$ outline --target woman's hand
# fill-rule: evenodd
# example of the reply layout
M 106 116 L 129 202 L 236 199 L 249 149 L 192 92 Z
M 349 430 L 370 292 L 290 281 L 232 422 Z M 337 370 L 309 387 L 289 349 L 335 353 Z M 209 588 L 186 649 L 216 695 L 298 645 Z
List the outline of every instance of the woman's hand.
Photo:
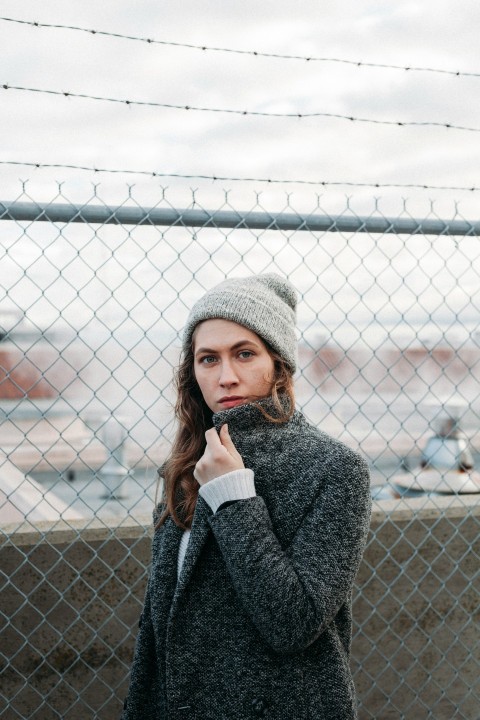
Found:
M 202 485 L 215 478 L 232 471 L 242 469 L 245 467 L 241 456 L 236 449 L 230 437 L 228 427 L 225 423 L 218 434 L 215 428 L 210 429 L 205 433 L 206 443 L 206 447 L 204 453 L 195 466 L 194 475 L 195 479 Z

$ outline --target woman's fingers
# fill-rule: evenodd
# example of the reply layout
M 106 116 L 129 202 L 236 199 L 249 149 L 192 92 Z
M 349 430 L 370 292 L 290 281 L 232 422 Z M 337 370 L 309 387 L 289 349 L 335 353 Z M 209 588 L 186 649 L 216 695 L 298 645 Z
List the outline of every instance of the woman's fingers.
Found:
M 206 443 L 206 447 L 203 455 L 197 463 L 194 472 L 195 479 L 201 484 L 234 470 L 243 469 L 244 465 L 243 461 L 228 433 L 228 429 L 225 425 L 221 427 L 220 437 L 215 428 L 210 429 L 205 433 Z
M 207 430 L 205 434 L 206 444 L 207 442 L 207 448 L 209 448 L 213 451 L 221 449 L 222 445 L 218 434 L 215 428 L 210 428 L 212 429 Z
M 224 424 L 221 428 L 219 438 L 223 446 L 229 453 L 233 457 L 242 459 L 236 448 L 229 434 L 228 425 Z

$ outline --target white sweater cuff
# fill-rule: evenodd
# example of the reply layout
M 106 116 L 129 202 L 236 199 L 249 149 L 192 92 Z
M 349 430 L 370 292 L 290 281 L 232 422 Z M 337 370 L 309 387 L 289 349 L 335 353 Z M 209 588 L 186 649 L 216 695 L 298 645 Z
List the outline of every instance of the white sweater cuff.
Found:
M 200 496 L 204 499 L 213 511 L 215 513 L 222 503 L 231 500 L 238 500 L 251 498 L 256 496 L 256 492 L 254 482 L 254 472 L 250 469 L 243 469 L 239 470 L 235 470 L 220 476 L 200 486 L 199 492 Z

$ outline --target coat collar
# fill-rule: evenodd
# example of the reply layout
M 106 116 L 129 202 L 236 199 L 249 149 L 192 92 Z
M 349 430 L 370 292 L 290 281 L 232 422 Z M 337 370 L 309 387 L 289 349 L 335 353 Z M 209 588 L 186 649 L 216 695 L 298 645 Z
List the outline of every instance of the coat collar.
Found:
M 203 498 L 199 496 L 197 501 L 189 540 L 181 572 L 177 584 L 177 592 L 183 590 L 187 585 L 191 577 L 194 567 L 197 562 L 210 531 L 210 526 L 208 520 L 213 513 Z
M 181 572 L 177 580 L 170 610 L 170 619 L 175 614 L 180 598 L 191 580 L 192 574 L 211 531 L 208 519 L 212 512 L 207 503 L 199 496 L 197 501 L 189 540 Z M 171 520 L 165 530 L 165 545 L 170 556 L 167 561 L 169 565 L 169 574 L 177 575 L 177 564 L 180 541 L 183 532 Z
M 262 409 L 268 413 L 272 418 L 279 418 L 279 413 L 271 397 L 269 397 L 248 404 L 242 405 L 213 414 L 212 419 L 213 424 L 218 431 L 224 423 L 228 423 L 229 428 L 234 428 L 238 430 L 251 430 L 263 426 L 268 426 L 272 424 L 264 415 L 261 410 Z M 281 405 L 287 410 L 289 405 L 288 397 L 280 396 Z M 295 421 L 298 415 L 297 411 L 288 422 Z

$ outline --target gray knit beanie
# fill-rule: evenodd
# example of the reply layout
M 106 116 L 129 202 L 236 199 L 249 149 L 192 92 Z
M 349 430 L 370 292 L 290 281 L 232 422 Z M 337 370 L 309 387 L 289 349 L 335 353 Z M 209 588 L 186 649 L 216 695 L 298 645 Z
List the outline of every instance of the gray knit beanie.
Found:
M 297 342 L 295 332 L 295 324 L 297 297 L 295 289 L 287 279 L 272 273 L 240 278 L 234 278 L 226 280 L 209 290 L 195 303 L 188 317 L 183 336 L 183 348 L 184 352 L 189 348 L 194 330 L 198 323 L 208 319 L 226 319 L 237 323 L 251 330 L 268 343 L 288 364 L 294 373 L 296 369 L 297 351 Z

